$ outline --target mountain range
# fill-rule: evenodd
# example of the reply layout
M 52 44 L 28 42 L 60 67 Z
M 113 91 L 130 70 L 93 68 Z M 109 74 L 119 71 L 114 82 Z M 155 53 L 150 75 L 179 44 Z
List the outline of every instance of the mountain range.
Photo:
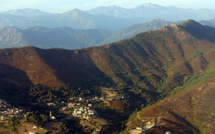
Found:
M 167 7 L 161 6 L 154 4 L 144 4 L 133 8 L 127 9 L 120 7 L 115 6 L 105 7 L 100 7 L 96 8 L 86 11 L 82 11 L 78 9 L 74 9 L 70 11 L 64 13 L 56 14 L 49 13 L 35 9 L 23 9 L 8 11 L 0 13 L 0 27 L 2 28 L 12 26 L 22 29 L 24 29 L 37 26 L 50 28 L 63 27 L 67 27 L 77 29 L 98 29 L 113 30 L 117 30 L 122 29 L 135 24 L 140 24 L 145 23 L 151 21 L 156 18 L 168 21 L 175 22 L 184 20 L 189 19 L 194 19 L 198 21 L 205 20 L 210 20 L 214 18 L 215 14 L 215 10 L 205 9 L 194 10 L 192 9 L 185 9 L 174 7 Z
M 18 28 L 25 29 L 31 27 L 39 26 L 44 27 L 51 28 L 62 27 L 66 27 L 78 29 L 98 29 L 115 30 L 123 28 L 128 26 L 132 24 L 136 24 L 137 22 L 141 22 L 134 19 L 127 19 L 119 18 L 103 15 L 96 15 L 90 14 L 87 12 L 76 9 L 60 14 L 56 14 L 45 16 L 46 15 L 34 17 L 30 17 L 7 14 L 0 14 L 0 27 L 2 28 L 10 26 L 13 26 Z
M 158 94 L 162 95 L 175 94 L 175 96 L 167 98 L 163 101 L 141 111 L 135 119 L 128 120 L 127 129 L 131 128 L 145 120 L 155 119 L 156 117 L 159 123 L 153 131 L 160 132 L 164 130 L 169 130 L 173 132 L 192 133 L 213 133 L 214 124 L 213 117 L 214 109 L 211 109 L 213 100 L 214 68 L 214 61 L 213 57 L 215 53 L 215 29 L 211 27 L 202 25 L 192 20 L 188 20 L 180 24 L 173 24 L 154 31 L 150 31 L 136 35 L 132 38 L 103 46 L 77 50 L 73 50 L 51 49 L 47 50 L 30 47 L 11 49 L 4 49 L 0 51 L 1 55 L 1 69 L 2 67 L 1 78 L 2 82 L 9 83 L 15 86 L 27 86 L 25 85 L 40 83 L 47 86 L 55 86 L 69 84 L 83 86 L 109 86 L 125 84 L 128 87 L 136 87 L 142 90 L 140 96 L 144 94 L 153 95 Z
M 102 46 L 86 48 L 78 50 L 52 49 L 42 49 L 34 47 L 29 47 L 5 49 L 0 49 L 0 88 L 1 92 L 0 97 L 5 99 L 11 94 L 10 90 L 13 90 L 13 94 L 19 91 L 24 91 L 25 88 L 38 84 L 49 87 L 65 86 L 69 83 L 75 87 L 85 88 L 106 87 L 112 87 L 129 96 L 127 103 L 133 106 L 133 112 L 135 108 L 146 107 L 142 110 L 131 115 L 126 125 L 125 133 L 131 129 L 138 127 L 142 123 L 153 120 L 156 124 L 151 133 L 161 133 L 167 131 L 171 131 L 175 133 L 214 133 L 214 106 L 213 102 L 215 67 L 214 69 L 215 41 L 215 28 L 203 25 L 193 20 L 188 20 L 180 24 L 172 24 L 153 31 L 149 31 L 135 35 L 131 38 Z M 18 44 L 22 41 L 22 37 L 27 38 L 28 35 L 32 37 L 38 36 L 45 37 L 54 32 L 45 35 L 41 35 L 47 32 L 56 30 L 39 27 L 28 29 L 23 31 L 12 27 L 3 29 L 4 36 L 0 38 L 12 44 Z M 58 33 L 67 37 L 73 29 L 62 28 L 62 32 L 57 32 L 53 37 L 60 41 L 64 40 L 58 37 Z M 100 32 L 91 30 L 88 34 L 84 33 L 85 38 L 89 36 L 91 32 L 105 35 L 100 38 L 102 38 L 111 33 L 101 30 Z M 17 32 L 16 36 L 7 36 L 12 35 L 12 31 Z M 34 43 L 40 45 L 38 38 Z M 32 41 L 26 39 L 23 44 Z M 76 33 L 83 34 L 82 32 L 77 30 Z M 121 87 L 127 87 L 123 91 Z M 132 95 L 137 101 L 133 101 Z M 127 111 L 132 109 L 124 109 Z
M 108 79 L 116 83 L 121 81 L 131 85 L 136 81 L 140 85 L 146 89 L 156 91 L 161 79 L 165 80 L 166 76 L 173 74 L 176 71 L 181 71 L 190 76 L 200 73 L 209 67 L 210 63 L 212 64 L 213 60 L 211 55 L 213 55 L 214 39 L 214 28 L 202 25 L 194 21 L 188 21 L 180 25 L 173 24 L 155 31 L 150 31 L 136 35 L 130 39 L 124 40 L 104 46 L 88 48 L 79 50 L 50 49 L 46 50 L 33 47 L 6 49 L 1 49 L 1 66 L 9 66 L 25 72 L 31 82 L 36 83 L 41 82 L 50 86 L 58 85 L 58 83 L 83 82 L 87 80 L 95 81 L 96 83 L 103 79 Z M 8 75 L 4 75 L 3 79 L 9 78 L 16 79 L 15 77 L 13 78 Z M 23 83 L 18 78 L 15 83 Z M 56 80 L 55 84 L 46 81 Z M 46 80 L 42 80 L 42 76 L 47 77 Z M 39 67 L 39 63 L 44 64 Z M 83 68 L 88 68 L 85 72 Z M 168 90 L 164 88 L 163 90 Z
M 63 85 L 69 83 L 75 84 L 90 81 L 92 85 L 94 82 L 100 85 L 102 80 L 107 81 L 101 85 L 122 82 L 124 83 L 131 84 L 135 82 L 146 89 L 155 91 L 158 90 L 156 85 L 159 85 L 161 80 L 176 70 L 181 70 L 187 75 L 192 75 L 204 70 L 209 63 L 213 61 L 210 57 L 203 57 L 208 49 L 211 50 L 206 54 L 210 55 L 212 54 L 214 29 L 206 26 L 203 26 L 196 22 L 192 21 L 188 21 L 186 25 L 173 25 L 165 27 L 156 31 L 151 31 L 139 34 L 130 39 L 121 41 L 103 46 L 77 50 L 50 49 L 46 50 L 33 47 L 6 49 L 2 49 L 0 53 L 1 53 L 2 78 L 0 79 L 20 85 L 27 83 L 29 83 L 24 80 L 28 78 L 31 83 L 35 84 L 40 82 L 46 85 L 51 86 Z M 24 72 L 25 78 L 21 79 L 21 75 L 16 75 L 16 69 L 18 73 Z M 14 72 L 12 76 L 6 73 Z M 19 77 L 14 77 L 14 75 Z
M 0 29 L 0 48 L 22 47 L 25 46 L 33 46 L 41 48 L 57 48 L 74 49 L 87 48 L 85 47 L 97 46 L 106 44 L 129 38 L 139 33 L 144 32 L 150 30 L 155 30 L 162 27 L 173 23 L 162 20 L 160 20 L 156 19 L 158 20 L 153 20 L 152 22 L 141 24 L 134 25 L 124 29 L 117 31 L 110 31 L 99 29 L 72 29 L 67 27 L 51 28 L 36 27 L 30 28 L 24 30 L 13 27 L 8 27 Z
M 11 10 L 3 12 L 0 13 L 0 14 L 11 15 L 19 16 L 28 17 L 32 17 L 43 16 L 54 15 L 51 13 L 46 12 L 36 9 L 26 8 L 28 9 L 23 9 Z
M 148 3 L 146 4 L 140 5 L 136 7 L 128 9 L 120 7 L 115 6 L 103 7 L 98 7 L 87 11 L 92 14 L 100 14 L 112 16 L 122 18 L 143 18 L 147 20 L 151 20 L 155 18 L 157 18 L 169 21 L 177 21 L 189 19 L 202 20 L 206 20 L 213 19 L 215 14 L 215 10 L 205 9 L 200 9 L 196 10 L 192 9 L 185 9 L 174 7 L 175 6 L 166 7 L 155 4 Z
M 135 35 L 144 32 L 152 30 L 156 30 L 162 27 L 170 25 L 174 23 L 175 22 L 171 22 L 158 19 L 154 19 L 153 21 L 146 23 L 133 25 L 123 29 L 115 31 L 111 31 L 99 29 L 73 29 L 66 27 L 50 28 L 38 27 L 34 27 L 23 30 L 18 28 L 12 27 L 8 27 L 0 29 L 0 48 L 8 48 L 28 46 L 33 46 L 41 48 L 53 48 L 76 49 L 85 48 L 89 47 L 103 45 L 110 43 L 116 42 L 121 40 L 130 38 Z M 200 21 L 199 23 L 207 25 L 214 26 L 213 21 L 213 20 L 209 21 Z M 182 22 L 178 22 L 176 23 L 180 23 Z

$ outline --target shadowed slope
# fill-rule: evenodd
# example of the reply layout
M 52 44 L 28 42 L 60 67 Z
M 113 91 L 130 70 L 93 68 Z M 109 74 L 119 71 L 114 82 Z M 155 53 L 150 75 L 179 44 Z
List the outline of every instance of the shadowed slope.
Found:
M 83 83 L 98 83 L 95 85 L 113 85 L 113 82 L 117 84 L 122 83 L 130 85 L 136 83 L 142 87 L 149 90 L 157 90 L 161 84 L 161 80 L 165 80 L 168 75 L 173 75 L 176 71 L 181 71 L 188 75 L 196 74 L 207 69 L 209 64 L 214 61 L 210 57 L 215 54 L 213 36 L 215 31 L 212 27 L 208 33 L 207 31 L 208 27 L 200 25 L 196 21 L 193 25 L 193 21 L 188 21 L 181 25 L 173 25 L 165 27 L 155 31 L 151 31 L 137 35 L 130 39 L 99 47 L 87 48 L 89 49 L 76 50 L 50 49 L 46 50 L 30 47 L 15 49 L 5 49 L 1 50 L 4 54 L 5 62 L 1 61 L 3 65 L 7 63 L 26 72 L 33 83 L 43 83 L 50 86 L 64 85 L 68 83 L 78 84 Z M 187 31 L 194 31 L 198 28 L 207 30 L 202 30 L 202 38 L 197 38 Z M 8 51 L 12 55 L 5 56 Z
M 42 83 L 49 86 L 53 85 L 60 85 L 64 84 L 55 76 L 55 70 L 54 70 L 45 63 L 43 59 L 41 59 L 33 47 L 25 47 L 27 48 L 13 49 L 4 49 L 0 50 L 1 57 L 0 58 L 0 63 L 3 65 L 11 66 L 20 70 L 21 70 L 26 73 L 26 74 L 29 79 L 33 84 Z M 16 75 L 17 79 L 19 77 L 23 77 L 20 75 Z M 25 88 L 27 86 L 29 86 L 29 84 L 25 84 Z
M 84 86 L 88 87 L 93 86 L 106 85 L 113 84 L 111 80 L 107 78 L 105 74 L 98 69 L 92 60 L 89 54 L 86 50 L 77 50 L 71 51 L 73 50 L 53 49 L 46 50 L 40 49 L 36 49 L 37 52 L 44 61 L 54 70 L 56 70 L 56 74 L 55 72 L 56 77 L 60 79 L 65 84 L 71 84 L 75 86 Z

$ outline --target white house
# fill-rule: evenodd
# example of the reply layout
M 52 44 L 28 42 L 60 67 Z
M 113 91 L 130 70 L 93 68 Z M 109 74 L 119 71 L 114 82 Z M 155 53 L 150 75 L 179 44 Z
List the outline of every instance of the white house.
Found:
M 68 107 L 62 107 L 62 108 L 64 112 L 67 108 Z
M 137 130 L 141 130 L 142 132 L 142 127 L 136 127 Z
M 56 120 L 56 117 L 55 116 L 51 116 L 51 120 Z
M 1 116 L 1 119 L 2 121 L 6 119 L 6 117 L 5 116 Z
M 38 127 L 37 126 L 33 126 L 33 129 L 38 129 Z
M 80 111 L 79 109 L 76 113 L 76 114 L 81 115 L 82 113 L 81 109 Z
M 76 104 L 74 103 L 68 103 L 68 107 L 70 108 L 74 106 Z
M 80 96 L 79 101 L 82 101 L 84 99 L 81 97 Z
M 55 106 L 55 105 L 52 101 L 51 103 L 47 103 L 48 106 Z
M 31 134 L 35 134 L 37 133 L 31 132 L 28 133 Z
M 88 114 L 90 115 L 94 115 L 95 114 L 93 110 L 88 110 Z

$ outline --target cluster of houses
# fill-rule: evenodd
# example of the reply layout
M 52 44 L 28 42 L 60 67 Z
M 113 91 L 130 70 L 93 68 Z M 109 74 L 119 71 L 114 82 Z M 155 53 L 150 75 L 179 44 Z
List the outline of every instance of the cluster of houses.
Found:
M 22 113 L 22 110 L 20 110 L 17 108 L 7 108 L 6 110 L 2 111 L 1 112 L 2 115 L 19 115 L 21 111 Z
M 103 97 L 101 98 L 96 97 L 92 98 L 86 98 L 78 97 L 80 98 L 75 97 L 71 97 L 70 100 L 72 102 L 68 103 L 67 107 L 63 107 L 63 111 L 64 110 L 67 108 L 73 108 L 73 116 L 85 118 L 84 119 L 90 120 L 89 119 L 92 115 L 94 118 L 97 114 L 97 112 L 91 107 L 93 107 L 93 103 L 95 103 L 99 101 L 103 101 L 104 99 Z M 80 102 L 85 100 L 88 103 L 83 105 Z
M 6 120 L 9 118 L 7 117 L 19 116 L 21 113 L 22 112 L 25 110 L 11 107 L 11 105 L 5 101 L 1 99 L 0 100 L 0 114 L 1 112 L 0 120 Z
M 104 98 L 102 97 L 100 98 L 96 96 L 97 97 L 90 97 L 86 98 L 78 97 L 72 97 L 71 96 L 70 101 L 71 102 L 67 103 L 63 101 L 60 103 L 63 105 L 62 108 L 63 111 L 69 110 L 73 110 L 73 116 L 78 117 L 79 117 L 89 120 L 90 117 L 94 117 L 98 114 L 97 113 L 95 109 L 93 109 L 93 104 L 97 103 L 98 102 L 104 101 Z M 52 102 L 50 102 L 46 104 L 48 105 L 46 106 L 55 107 L 56 105 L 56 104 Z M 55 117 L 51 118 L 51 119 L 55 119 L 53 118 Z M 82 103 L 85 102 L 84 104 Z
M 136 129 L 133 129 L 129 131 L 129 134 L 142 134 L 142 132 L 149 130 L 155 126 L 155 124 L 150 122 L 146 122 L 144 126 L 145 127 L 136 127 Z
M 90 107 L 85 107 L 87 106 L 83 107 L 78 107 L 74 109 L 73 115 L 75 116 L 80 115 L 84 118 L 89 119 L 89 116 L 93 116 L 97 115 L 97 112 L 93 109 Z
M 12 106 L 9 104 L 5 101 L 1 99 L 0 100 L 0 107 L 2 107 L 6 108 Z
M 94 103 L 101 101 L 104 101 L 104 97 L 98 98 L 100 97 L 97 96 L 93 97 L 89 97 L 85 98 L 79 97 L 70 97 L 70 101 L 73 102 L 79 102 L 85 100 L 89 102 Z

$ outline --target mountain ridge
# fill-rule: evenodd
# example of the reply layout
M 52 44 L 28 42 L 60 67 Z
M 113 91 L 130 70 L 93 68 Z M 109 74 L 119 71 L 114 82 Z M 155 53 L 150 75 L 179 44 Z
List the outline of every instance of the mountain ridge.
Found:
M 16 16 L 17 14 L 12 13 L 8 15 L 0 13 L 0 27 L 14 26 L 21 29 L 25 29 L 31 27 L 39 26 L 51 28 L 58 27 L 64 27 L 64 26 L 72 28 L 81 29 L 92 29 L 99 28 L 109 30 L 118 30 L 132 25 L 150 21 L 157 18 L 164 20 L 171 21 L 175 22 L 188 19 L 194 19 L 199 21 L 202 20 L 209 20 L 214 18 L 215 14 L 215 10 L 203 9 L 196 10 L 190 9 L 183 9 L 175 7 L 166 7 L 152 4 L 151 6 L 142 5 L 134 8 L 128 9 L 123 8 L 114 6 L 110 7 L 101 7 L 86 11 L 82 11 L 78 9 L 71 10 L 67 12 L 58 14 L 54 14 L 38 16 L 37 15 L 33 16 L 34 13 L 29 12 L 19 13 L 23 16 Z M 212 25 L 212 22 L 202 22 L 208 24 Z M 29 16 L 27 13 L 32 14 L 32 17 L 29 18 Z M 147 13 L 150 12 L 150 14 Z
M 156 4 L 148 3 L 149 4 L 144 4 L 137 6 L 133 8 L 125 9 L 127 8 L 111 7 L 102 7 L 94 8 L 90 10 L 88 10 L 89 13 L 96 14 L 103 14 L 111 16 L 119 17 L 124 18 L 131 18 L 140 17 L 144 18 L 148 20 L 151 20 L 155 18 L 158 18 L 169 21 L 179 21 L 189 19 L 194 19 L 199 21 L 202 20 L 206 20 L 213 19 L 214 14 L 214 10 L 206 9 L 200 9 L 196 10 L 192 9 L 184 9 L 172 6 L 166 7 L 168 6 L 161 6 Z M 178 18 L 175 18 L 174 15 L 176 15 L 176 13 Z M 205 15 L 201 16 L 202 12 Z M 150 15 L 146 14 L 150 12 Z
M 199 67 L 190 61 L 192 61 L 199 56 L 205 55 L 206 50 L 213 47 L 213 43 L 209 41 L 207 44 L 207 47 L 204 45 L 205 39 L 199 39 L 186 32 L 186 26 L 184 30 L 179 27 L 183 25 L 177 25 L 173 24 L 175 25 L 168 26 L 156 31 L 151 31 L 139 34 L 130 39 L 124 40 L 118 42 L 103 46 L 90 48 L 81 50 L 68 50 L 68 55 L 72 56 L 76 53 L 82 53 L 86 55 L 89 55 L 95 64 L 100 66 L 99 69 L 106 74 L 108 74 L 115 79 L 123 79 L 124 75 L 127 77 L 132 77 L 138 74 L 140 76 L 144 74 L 144 70 L 143 68 L 147 66 L 140 63 L 148 60 L 148 66 L 151 66 L 157 65 L 159 67 L 157 69 L 153 67 L 151 71 L 155 74 L 160 75 L 164 73 L 170 73 L 175 70 L 179 69 L 187 74 L 196 74 L 200 70 L 191 69 Z M 50 51 L 50 55 L 57 56 L 58 50 L 61 54 L 62 49 L 51 50 L 47 50 L 37 49 L 39 53 L 46 50 L 48 55 L 48 51 Z M 178 61 L 181 61 L 170 68 L 171 64 Z M 161 68 L 167 69 L 167 72 L 162 72 Z M 186 48 L 188 46 L 193 46 L 190 49 Z M 174 44 L 170 45 L 171 43 L 166 44 L 167 41 Z M 128 74 L 123 74 L 128 71 L 130 70 Z M 211 33 L 211 34 L 215 33 L 213 29 Z M 175 47 L 181 51 L 176 51 Z M 207 27 L 201 25 L 201 28 Z M 135 71 L 135 68 L 141 69 Z M 206 56 L 205 59 L 207 59 L 210 57 Z M 194 43 L 198 41 L 198 45 Z M 121 66 L 122 62 L 125 66 Z M 199 69 L 203 69 L 201 65 Z M 74 54 L 69 54 L 69 52 L 74 53 Z M 51 57 L 46 55 L 45 57 Z M 58 59 L 56 56 L 54 59 Z M 211 62 L 208 59 L 207 62 Z M 118 72 L 120 74 L 114 74 Z M 62 57 L 67 57 L 66 55 Z M 167 58 L 169 61 L 167 62 Z M 163 63 L 163 65 L 160 64 Z
M 122 106 L 126 112 L 136 111 L 146 107 L 142 111 L 133 113 L 128 121 L 125 131 L 125 133 L 131 129 L 137 127 L 145 121 L 156 121 L 161 122 L 160 126 L 154 128 L 150 131 L 158 133 L 168 131 L 186 133 L 213 132 L 214 121 L 213 120 L 213 114 L 214 110 L 204 110 L 205 106 L 214 107 L 213 102 L 214 84 L 212 87 L 209 82 L 214 83 L 215 62 L 213 57 L 215 56 L 215 28 L 202 25 L 192 20 L 189 20 L 181 24 L 173 24 L 154 31 L 150 31 L 138 34 L 131 38 L 106 45 L 76 50 L 52 49 L 42 49 L 34 47 L 3 49 L 0 50 L 0 86 L 4 96 L 11 94 L 5 91 L 23 91 L 23 89 L 39 84 L 46 87 L 52 88 L 70 85 L 78 90 L 85 89 L 94 89 L 99 90 L 99 87 L 113 88 L 118 92 L 127 98 L 128 107 Z M 205 121 L 204 114 L 209 115 Z M 154 105 L 153 104 L 160 100 L 160 102 Z M 204 130 L 201 129 L 203 125 Z M 196 33 L 198 31 L 202 33 Z
M 100 15 L 94 14 L 96 15 L 90 14 L 87 12 L 76 9 L 60 14 L 56 14 L 45 16 L 31 17 L 31 18 L 23 16 L 10 15 L 0 14 L 1 21 L 0 22 L 0 26 L 1 28 L 9 26 L 14 26 L 21 29 L 26 29 L 26 28 L 38 26 L 50 28 L 59 27 L 64 27 L 64 26 L 72 28 L 81 29 L 91 29 L 100 28 L 110 30 L 115 30 L 129 26 L 130 24 L 134 24 L 138 21 L 136 20 L 123 19 L 110 16 Z
M 136 25 L 134 25 L 125 29 L 113 32 L 100 29 L 90 29 L 86 30 L 78 29 L 74 29 L 66 27 L 51 28 L 39 27 L 34 27 L 23 30 L 16 28 L 9 30 L 9 28 L 6 28 L 0 29 L 0 48 L 20 47 L 25 46 L 29 46 L 29 45 L 42 48 L 49 48 L 56 47 L 54 48 L 76 49 L 102 45 L 110 43 L 134 36 L 136 34 L 149 30 L 155 30 L 163 26 L 165 26 L 173 23 L 161 20 L 154 20 L 153 22 Z M 5 39 L 5 37 L 10 38 L 12 39 L 10 41 Z M 17 38 L 16 36 L 17 33 Z M 85 40 L 82 39 L 84 38 Z
M 24 8 L 26 9 L 19 9 L 11 10 L 3 12 L 0 12 L 0 14 L 10 15 L 14 15 L 26 17 L 34 17 L 43 16 L 54 15 L 51 13 L 47 13 L 49 12 L 42 11 L 38 9 L 28 8 Z

